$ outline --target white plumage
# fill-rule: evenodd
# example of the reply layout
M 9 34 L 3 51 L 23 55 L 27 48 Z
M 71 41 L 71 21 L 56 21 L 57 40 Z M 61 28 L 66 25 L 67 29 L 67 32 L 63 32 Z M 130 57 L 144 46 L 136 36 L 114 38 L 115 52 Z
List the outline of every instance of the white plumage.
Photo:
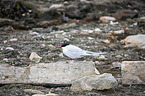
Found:
M 80 48 L 76 46 L 72 45 L 68 43 L 64 43 L 61 47 L 58 48 L 62 48 L 64 54 L 70 58 L 72 59 L 79 58 L 85 56 L 95 56 L 101 54 L 106 54 L 104 53 L 100 53 L 87 51 L 83 50 Z

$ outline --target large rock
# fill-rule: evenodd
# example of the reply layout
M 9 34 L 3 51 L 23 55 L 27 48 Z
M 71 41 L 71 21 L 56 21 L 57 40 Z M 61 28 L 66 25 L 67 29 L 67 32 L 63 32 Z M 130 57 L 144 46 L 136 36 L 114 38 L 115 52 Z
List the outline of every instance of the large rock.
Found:
M 113 88 L 114 87 L 118 85 L 116 84 L 118 84 L 116 80 L 112 75 L 113 74 L 105 73 L 100 75 L 95 75 L 87 76 L 75 81 L 74 82 L 71 87 L 71 90 L 74 91 L 85 91 L 86 90 L 91 91 L 93 89 L 101 90 Z
M 80 61 L 71 61 L 65 62 L 67 61 L 60 61 L 62 62 L 48 63 L 43 63 L 32 65 L 28 67 L 20 67 L 10 66 L 5 64 L 1 64 L 0 67 L 0 82 L 1 84 L 10 83 L 43 83 L 60 84 L 71 84 L 73 80 L 74 81 L 81 78 L 86 76 L 95 75 L 96 73 L 94 63 L 89 61 L 84 61 L 86 62 Z
M 136 46 L 140 48 L 145 49 L 145 34 L 139 34 L 137 35 L 133 35 L 126 37 L 124 41 L 125 41 L 126 47 L 135 47 Z
M 121 71 L 123 80 L 122 83 L 125 84 L 145 84 L 145 61 L 123 61 L 121 65 Z

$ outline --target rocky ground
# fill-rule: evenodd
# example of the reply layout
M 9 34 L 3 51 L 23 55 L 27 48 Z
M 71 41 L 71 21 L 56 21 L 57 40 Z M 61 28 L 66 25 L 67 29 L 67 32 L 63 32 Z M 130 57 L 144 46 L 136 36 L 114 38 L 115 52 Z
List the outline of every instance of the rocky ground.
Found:
M 36 62 L 29 59 L 31 52 L 35 52 L 42 57 L 40 63 L 46 63 L 61 61 L 65 61 L 69 58 L 62 54 L 62 50 L 56 48 L 66 41 L 81 48 L 85 50 L 96 52 L 109 52 L 103 56 L 93 57 L 84 57 L 74 60 L 79 61 L 91 61 L 95 62 L 96 67 L 100 73 L 112 73 L 115 78 L 118 78 L 119 83 L 118 87 L 112 89 L 100 91 L 96 90 L 81 92 L 74 92 L 70 91 L 70 86 L 62 86 L 58 87 L 49 85 L 36 85 L 10 84 L 6 85 L 2 84 L 0 86 L 0 96 L 30 96 L 35 93 L 31 91 L 29 92 L 25 91 L 25 89 L 31 89 L 43 92 L 43 93 L 47 94 L 50 92 L 57 94 L 61 96 L 97 96 L 101 95 L 108 96 L 141 96 L 145 95 L 145 87 L 143 84 L 137 85 L 123 85 L 119 79 L 121 79 L 121 70 L 120 65 L 115 65 L 124 61 L 145 61 L 145 50 L 136 46 L 132 47 L 131 46 L 127 47 L 124 40 L 127 36 L 141 34 L 145 34 L 145 21 L 138 19 L 145 16 L 145 2 L 142 0 L 130 0 L 126 1 L 109 3 L 105 3 L 97 5 L 93 5 L 94 3 L 81 3 L 77 0 L 72 1 L 70 0 L 64 0 L 63 2 L 59 0 L 51 1 L 39 0 L 32 3 L 29 2 L 25 3 L 21 1 L 14 3 L 15 2 L 10 3 L 10 7 L 6 7 L 5 4 L 8 4 L 7 0 L 2 0 L 0 3 L 2 6 L 0 10 L 1 11 L 0 18 L 1 16 L 0 27 L 0 64 L 4 63 L 13 66 L 19 66 L 23 67 L 28 66 Z M 118 20 L 111 22 L 102 22 L 99 18 L 105 15 L 114 17 Z M 59 9 L 52 9 L 46 10 L 55 3 L 60 4 L 65 4 L 63 5 L 59 5 Z M 38 4 L 39 6 L 39 10 L 45 10 L 41 15 L 37 8 Z M 31 3 L 31 7 L 27 6 Z M 7 20 L 2 18 L 7 17 Z M 116 33 L 119 31 L 121 33 Z M 37 6 L 34 6 L 35 3 Z

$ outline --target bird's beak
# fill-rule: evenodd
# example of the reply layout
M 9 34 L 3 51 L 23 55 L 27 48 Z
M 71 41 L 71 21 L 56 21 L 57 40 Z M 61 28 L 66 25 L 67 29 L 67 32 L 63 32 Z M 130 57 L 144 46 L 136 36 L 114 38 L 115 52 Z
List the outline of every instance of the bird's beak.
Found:
M 63 48 L 60 46 L 58 47 L 56 48 Z

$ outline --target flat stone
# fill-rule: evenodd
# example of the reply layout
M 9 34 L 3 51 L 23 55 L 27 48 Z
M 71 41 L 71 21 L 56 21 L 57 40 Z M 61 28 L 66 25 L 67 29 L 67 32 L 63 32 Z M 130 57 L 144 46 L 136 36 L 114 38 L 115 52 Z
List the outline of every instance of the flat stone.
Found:
M 42 58 L 43 57 L 41 57 L 37 54 L 34 52 L 33 51 L 30 55 L 29 59 L 33 61 L 39 62 Z
M 134 84 L 145 84 L 145 61 L 123 61 L 121 65 L 121 72 L 123 80 L 122 83 L 125 84 L 129 84 L 127 85 Z
M 107 23 L 111 21 L 115 21 L 117 20 L 113 17 L 107 16 L 103 16 L 98 19 L 101 21 Z
M 90 61 L 60 61 L 62 62 L 46 63 L 38 63 L 40 64 L 31 65 L 27 67 L 23 67 L 9 66 L 5 66 L 5 64 L 1 64 L 0 67 L 0 82 L 1 84 L 14 83 L 23 83 L 28 84 L 26 83 L 37 84 L 41 84 L 39 83 L 46 84 L 44 83 L 51 84 L 72 84 L 72 82 L 83 77 L 92 75 L 99 74 L 99 73 L 95 67 L 94 63 Z
M 74 91 L 84 91 L 88 90 L 86 91 L 91 91 L 92 89 L 101 90 L 113 88 L 117 86 L 118 85 L 117 80 L 111 75 L 113 74 L 107 73 L 103 73 L 105 74 L 95 75 L 87 76 L 73 82 L 72 87 L 71 85 L 71 90 Z
M 124 47 L 136 47 L 136 46 L 142 49 L 145 49 L 145 34 L 139 34 L 137 35 L 131 35 L 127 37 L 124 39 L 126 46 Z

